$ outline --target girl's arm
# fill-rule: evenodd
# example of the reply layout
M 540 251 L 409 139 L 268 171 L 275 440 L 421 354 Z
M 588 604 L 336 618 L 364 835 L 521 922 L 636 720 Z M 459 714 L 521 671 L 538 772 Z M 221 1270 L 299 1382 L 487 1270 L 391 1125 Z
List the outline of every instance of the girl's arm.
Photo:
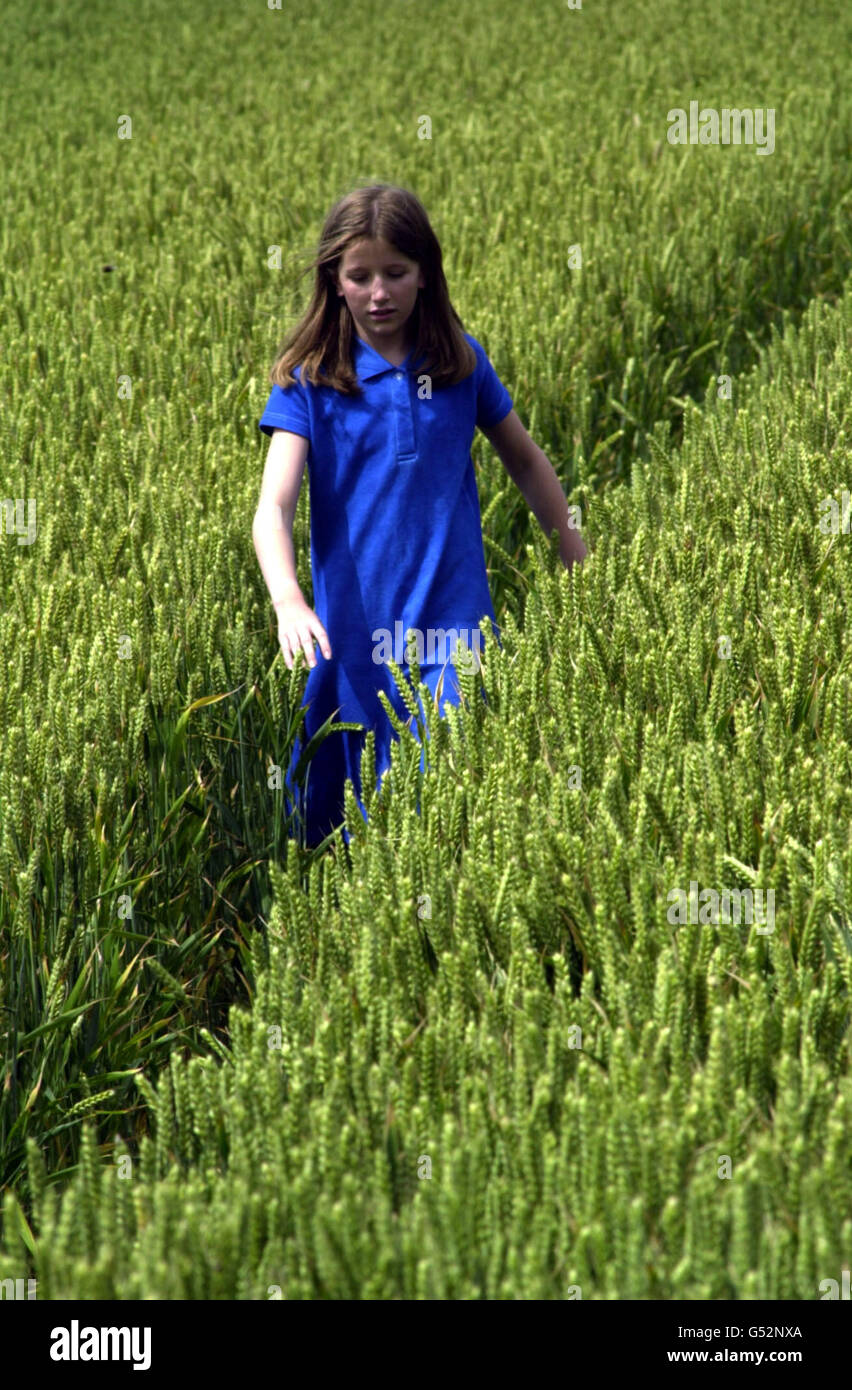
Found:
M 582 561 L 588 551 L 575 525 L 559 480 L 546 455 L 532 439 L 512 408 L 497 425 L 483 430 L 548 537 L 554 528 L 559 532 L 560 556 L 564 565 L 570 569 L 573 564 Z
M 292 535 L 292 527 L 310 442 L 304 437 L 289 431 L 274 429 L 266 458 L 259 502 L 252 524 L 252 535 L 261 570 L 275 608 L 284 600 L 290 600 L 295 596 L 302 597 L 298 584 Z
M 332 652 L 327 632 L 316 614 L 307 603 L 298 584 L 292 530 L 302 478 L 308 454 L 309 442 L 307 438 L 290 431 L 274 429 L 266 460 L 259 501 L 252 525 L 252 536 L 258 560 L 278 618 L 278 636 L 286 664 L 292 671 L 296 652 L 302 649 L 309 667 L 315 667 L 314 637 L 326 659 L 331 659 Z

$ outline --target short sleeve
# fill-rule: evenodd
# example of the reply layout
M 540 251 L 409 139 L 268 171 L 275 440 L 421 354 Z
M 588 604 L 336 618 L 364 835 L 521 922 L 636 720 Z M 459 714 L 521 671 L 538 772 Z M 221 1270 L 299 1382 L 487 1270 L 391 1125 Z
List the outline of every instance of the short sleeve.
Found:
M 305 436 L 310 441 L 311 435 L 309 411 L 304 387 L 300 383 L 283 388 L 274 383 L 259 423 L 259 429 L 270 437 L 274 429 L 282 429 Z M 294 376 L 300 372 L 300 368 L 296 366 Z
M 476 403 L 476 425 L 480 428 L 490 428 L 500 422 L 513 407 L 513 401 L 507 389 L 498 376 L 485 351 L 476 339 L 468 338 L 477 354 L 476 384 L 477 390 Z

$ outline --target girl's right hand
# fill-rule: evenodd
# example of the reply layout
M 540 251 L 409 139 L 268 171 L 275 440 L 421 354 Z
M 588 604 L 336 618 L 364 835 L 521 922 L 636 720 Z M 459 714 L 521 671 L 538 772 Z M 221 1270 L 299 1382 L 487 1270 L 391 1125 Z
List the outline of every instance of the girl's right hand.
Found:
M 330 659 L 332 653 L 328 636 L 325 629 L 316 614 L 300 595 L 277 606 L 278 624 L 278 638 L 288 669 L 293 670 L 295 654 L 300 648 L 304 653 L 308 664 L 312 669 L 316 664 L 313 640 L 315 636 L 325 658 Z

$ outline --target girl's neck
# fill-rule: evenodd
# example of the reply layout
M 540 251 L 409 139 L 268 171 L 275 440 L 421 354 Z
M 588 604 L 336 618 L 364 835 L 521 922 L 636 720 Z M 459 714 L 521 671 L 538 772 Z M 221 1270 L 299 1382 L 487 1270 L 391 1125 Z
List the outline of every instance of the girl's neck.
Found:
M 409 355 L 413 347 L 413 342 L 407 338 L 404 344 L 400 345 L 375 346 L 367 342 L 367 340 L 358 335 L 360 340 L 368 346 L 386 361 L 395 366 L 400 366 Z

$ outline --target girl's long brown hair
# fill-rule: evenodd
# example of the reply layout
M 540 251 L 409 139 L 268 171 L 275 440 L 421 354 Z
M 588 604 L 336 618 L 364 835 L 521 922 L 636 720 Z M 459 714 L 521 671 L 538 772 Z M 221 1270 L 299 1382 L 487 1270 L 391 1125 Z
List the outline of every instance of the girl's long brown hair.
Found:
M 293 368 L 301 363 L 301 376 L 315 385 L 329 385 L 348 395 L 362 394 L 353 365 L 355 327 L 345 300 L 338 294 L 336 275 L 345 250 L 355 241 L 383 237 L 401 253 L 418 263 L 425 280 L 407 325 L 413 337 L 414 362 L 423 357 L 419 369 L 429 374 L 433 388 L 449 385 L 465 380 L 476 368 L 476 355 L 463 335 L 463 323 L 451 303 L 442 264 L 442 252 L 422 204 L 412 192 L 386 183 L 356 188 L 338 200 L 325 219 L 316 256 L 302 273 L 317 272 L 312 296 L 304 316 L 282 344 L 268 380 L 284 388 L 295 383 Z

